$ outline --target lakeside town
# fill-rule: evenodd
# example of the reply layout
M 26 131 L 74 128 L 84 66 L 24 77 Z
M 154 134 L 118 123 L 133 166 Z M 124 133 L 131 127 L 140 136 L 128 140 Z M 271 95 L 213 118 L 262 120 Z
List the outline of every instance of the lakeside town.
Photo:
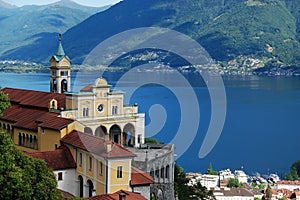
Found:
M 194 186 L 199 183 L 204 186 L 208 189 L 213 191 L 214 199 L 221 200 L 234 200 L 232 199 L 240 200 L 269 199 L 273 200 L 294 199 L 300 199 L 300 181 L 281 180 L 277 174 L 259 175 L 261 174 L 251 175 L 247 175 L 242 169 L 231 171 L 230 169 L 226 169 L 218 171 L 211 171 L 211 167 L 205 174 L 189 172 L 185 174 L 188 181 L 188 186 Z

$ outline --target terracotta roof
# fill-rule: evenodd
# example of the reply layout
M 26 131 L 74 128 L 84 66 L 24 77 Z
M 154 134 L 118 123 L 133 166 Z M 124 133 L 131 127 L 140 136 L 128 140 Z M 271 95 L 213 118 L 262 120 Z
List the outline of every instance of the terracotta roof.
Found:
M 281 180 L 282 181 L 277 181 L 277 184 L 292 185 L 300 185 L 300 181 L 295 181 Z
M 131 186 L 148 185 L 152 184 L 154 182 L 152 177 L 150 175 L 143 171 L 138 169 L 139 168 L 132 167 L 131 170 L 131 180 L 130 184 Z
M 243 188 L 231 188 L 228 190 L 223 189 L 225 188 L 221 188 L 221 190 L 215 190 L 213 191 L 215 196 L 221 196 L 217 194 L 217 193 L 221 193 L 223 194 L 222 196 L 228 196 L 226 197 L 231 196 L 251 196 L 251 197 L 255 195 L 248 190 Z
M 84 92 L 91 92 L 92 90 L 92 86 L 94 85 L 90 84 L 86 86 L 79 91 Z
M 109 141 L 103 139 L 103 138 L 76 131 L 74 130 L 61 139 L 62 144 L 67 144 L 85 150 L 102 157 L 111 158 L 135 157 L 136 155 L 130 151 L 116 143 Z M 107 152 L 107 145 L 111 145 L 111 150 Z
M 120 193 L 124 193 L 126 196 L 126 200 L 148 200 L 139 193 L 132 192 L 121 190 L 117 192 L 112 194 L 105 194 L 92 197 L 89 197 L 88 200 L 119 200 L 119 197 Z
M 33 158 L 40 159 L 44 160 L 47 164 L 47 167 L 51 169 L 56 170 L 72 169 L 76 168 L 76 164 L 71 153 L 67 147 L 63 146 L 62 146 L 57 149 L 53 151 L 37 152 L 26 152 L 25 154 L 32 156 Z
M 26 107 L 37 107 L 39 108 L 48 110 L 49 108 L 49 102 L 53 99 L 57 100 L 58 106 L 58 108 L 65 108 L 66 106 L 66 95 L 64 94 L 53 93 L 30 90 L 19 89 L 9 88 L 5 88 L 0 91 L 3 91 L 4 93 L 9 95 L 10 100 L 12 104 L 17 104 Z
M 37 131 L 39 127 L 57 130 L 60 130 L 65 127 L 69 124 L 75 121 L 73 120 L 59 117 L 59 114 L 55 113 L 48 112 L 48 111 L 31 108 L 27 108 L 21 107 L 17 105 L 12 105 L 12 106 L 4 111 L 3 116 L 0 117 L 0 120 L 3 120 L 11 122 L 14 127 L 15 127 Z
M 70 194 L 70 193 L 60 189 L 58 189 L 63 195 L 63 197 L 65 200 L 75 197 L 74 195 Z

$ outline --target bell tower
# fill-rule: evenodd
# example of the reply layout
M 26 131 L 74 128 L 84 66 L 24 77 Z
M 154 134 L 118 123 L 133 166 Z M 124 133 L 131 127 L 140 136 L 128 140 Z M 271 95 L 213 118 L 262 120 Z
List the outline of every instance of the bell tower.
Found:
M 57 93 L 61 93 L 70 92 L 71 80 L 70 75 L 70 59 L 66 55 L 63 48 L 61 38 L 61 34 L 59 34 L 59 42 L 58 46 L 57 53 L 51 57 L 50 62 L 50 92 Z

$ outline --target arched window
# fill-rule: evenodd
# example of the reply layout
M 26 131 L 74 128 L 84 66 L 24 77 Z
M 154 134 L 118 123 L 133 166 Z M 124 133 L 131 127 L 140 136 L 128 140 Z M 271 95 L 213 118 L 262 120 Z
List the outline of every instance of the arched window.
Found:
M 37 150 L 38 148 L 38 139 L 35 135 L 33 138 L 33 148 Z
M 22 146 L 25 146 L 26 138 L 24 132 L 22 135 Z
M 88 189 L 88 195 L 89 197 L 93 196 L 94 187 L 92 181 L 90 180 L 87 181 Z
M 68 85 L 67 80 L 63 79 L 65 80 L 62 80 L 61 85 L 61 93 L 63 93 L 67 91 L 68 91 L 67 85 L 67 83 Z
M 103 138 L 105 137 L 106 134 L 107 136 L 107 130 L 105 126 L 102 125 L 98 127 L 95 132 L 95 135 Z
M 93 135 L 93 132 L 91 128 L 87 127 L 84 128 L 84 133 L 89 133 L 87 134 Z
M 21 146 L 22 146 L 22 134 L 20 132 L 18 135 L 18 145 Z

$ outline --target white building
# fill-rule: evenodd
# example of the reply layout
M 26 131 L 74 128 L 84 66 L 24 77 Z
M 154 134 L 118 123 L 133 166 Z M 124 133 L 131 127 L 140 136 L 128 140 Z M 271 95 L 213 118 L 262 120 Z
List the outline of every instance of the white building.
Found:
M 219 184 L 219 176 L 217 175 L 211 175 L 205 174 L 200 177 L 200 181 L 201 185 L 206 187 L 208 189 L 217 187 Z
M 237 178 L 240 183 L 247 183 L 248 181 L 248 177 L 245 173 L 244 171 L 240 170 L 235 170 L 235 178 Z
M 231 178 L 235 178 L 235 176 L 231 171 L 230 169 L 227 169 L 219 171 L 219 173 L 220 181 L 227 180 Z
M 284 180 L 280 181 L 277 181 L 276 185 L 276 189 L 285 189 L 293 191 L 296 190 L 300 190 L 300 181 L 291 181 Z
M 65 191 L 73 195 L 77 195 L 77 183 L 76 168 L 76 164 L 71 153 L 67 147 L 62 146 L 57 149 L 53 151 L 26 153 L 34 158 L 40 159 L 44 160 L 47 164 L 47 167 L 53 170 L 57 180 L 57 188 L 63 191 Z

